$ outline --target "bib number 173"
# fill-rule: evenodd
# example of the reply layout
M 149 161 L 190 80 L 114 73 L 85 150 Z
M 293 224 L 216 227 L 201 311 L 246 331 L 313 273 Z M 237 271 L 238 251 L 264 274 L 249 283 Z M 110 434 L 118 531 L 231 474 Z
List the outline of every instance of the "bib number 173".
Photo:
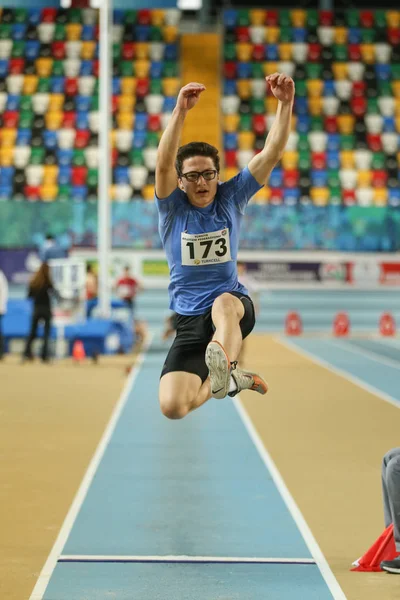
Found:
M 230 247 L 229 230 L 225 229 L 220 231 L 201 234 L 192 234 L 182 233 L 181 238 L 182 264 L 188 266 L 194 266 L 221 263 L 223 263 L 231 260 Z

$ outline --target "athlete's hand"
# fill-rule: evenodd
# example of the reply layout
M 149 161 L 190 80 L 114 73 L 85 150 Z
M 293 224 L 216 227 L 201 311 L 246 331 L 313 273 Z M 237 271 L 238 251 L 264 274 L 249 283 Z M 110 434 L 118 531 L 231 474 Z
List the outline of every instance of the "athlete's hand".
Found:
M 204 85 L 199 83 L 189 83 L 180 90 L 178 97 L 176 106 L 180 109 L 185 110 L 189 110 L 193 108 L 197 103 L 202 92 L 206 89 Z
M 271 90 L 273 94 L 277 99 L 283 103 L 290 103 L 294 100 L 295 88 L 294 82 L 292 78 L 281 73 L 275 73 L 266 77 L 267 84 L 269 85 Z

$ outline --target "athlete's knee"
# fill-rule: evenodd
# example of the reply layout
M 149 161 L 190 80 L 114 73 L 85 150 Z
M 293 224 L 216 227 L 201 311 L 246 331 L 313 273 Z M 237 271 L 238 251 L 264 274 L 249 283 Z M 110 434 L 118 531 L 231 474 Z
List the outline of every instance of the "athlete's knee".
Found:
M 213 313 L 222 312 L 220 313 L 229 314 L 240 316 L 242 316 L 238 314 L 242 311 L 240 301 L 234 296 L 228 293 L 224 293 L 215 299 L 213 306 Z
M 168 418 L 174 420 L 181 419 L 187 415 L 189 411 L 189 405 L 186 398 L 181 394 L 168 391 L 161 392 L 160 390 L 160 395 L 159 399 L 161 412 Z

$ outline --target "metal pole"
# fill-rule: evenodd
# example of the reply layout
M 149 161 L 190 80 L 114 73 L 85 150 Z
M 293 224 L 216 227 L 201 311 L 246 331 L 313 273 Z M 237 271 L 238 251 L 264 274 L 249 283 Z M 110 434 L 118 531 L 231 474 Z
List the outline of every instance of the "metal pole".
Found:
M 99 313 L 102 318 L 109 318 L 111 314 L 111 297 L 109 281 L 111 277 L 109 273 L 111 242 L 111 203 L 109 197 L 109 191 L 111 180 L 111 154 L 110 141 L 111 119 L 111 55 L 110 48 L 111 40 L 112 12 L 110 0 L 101 0 L 99 12 L 100 20 L 99 52 L 100 58 L 99 83 L 99 173 L 98 202 L 98 235 L 97 246 L 98 250 L 99 282 L 98 296 L 99 302 Z

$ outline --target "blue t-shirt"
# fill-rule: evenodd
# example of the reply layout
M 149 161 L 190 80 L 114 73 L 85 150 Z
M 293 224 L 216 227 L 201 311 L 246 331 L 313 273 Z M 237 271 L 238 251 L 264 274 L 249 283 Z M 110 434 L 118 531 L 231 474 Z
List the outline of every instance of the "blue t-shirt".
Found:
M 211 307 L 215 299 L 224 292 L 236 291 L 246 293 L 246 288 L 238 282 L 236 261 L 238 252 L 240 225 L 248 202 L 261 187 L 247 167 L 232 179 L 218 185 L 217 192 L 214 200 L 209 206 L 202 208 L 195 207 L 189 201 L 186 194 L 177 187 L 166 199 L 155 198 L 159 216 L 159 233 L 166 253 L 170 271 L 169 293 L 170 297 L 170 308 L 181 315 L 200 315 Z

